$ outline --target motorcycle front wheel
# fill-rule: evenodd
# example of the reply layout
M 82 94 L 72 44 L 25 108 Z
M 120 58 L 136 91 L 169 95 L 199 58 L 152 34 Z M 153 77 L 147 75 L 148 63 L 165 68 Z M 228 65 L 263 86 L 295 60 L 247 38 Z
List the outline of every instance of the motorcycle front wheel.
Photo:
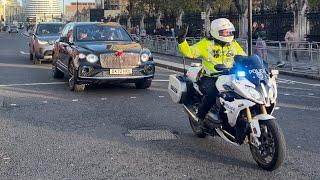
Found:
M 250 144 L 250 148 L 253 158 L 259 166 L 263 169 L 270 171 L 272 171 L 280 167 L 284 160 L 286 155 L 286 143 L 282 131 L 279 126 L 275 120 L 269 120 L 265 121 L 259 121 L 261 132 L 261 136 L 258 138 L 261 143 L 257 148 L 254 144 Z

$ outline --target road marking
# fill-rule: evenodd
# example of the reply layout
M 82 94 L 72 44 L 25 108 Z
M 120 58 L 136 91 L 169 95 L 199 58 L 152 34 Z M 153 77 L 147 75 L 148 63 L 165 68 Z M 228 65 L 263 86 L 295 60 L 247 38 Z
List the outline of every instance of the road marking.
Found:
M 72 102 L 78 102 L 80 100 L 77 99 L 73 99 Z
M 17 104 L 10 104 L 10 106 L 17 106 Z
M 21 54 L 25 55 L 29 55 L 31 53 L 27 53 L 23 51 L 20 51 Z
M 311 107 L 299 105 L 294 104 L 278 103 L 278 106 L 286 108 L 291 108 L 303 110 L 318 111 L 320 111 L 320 108 L 318 107 Z
M 291 87 L 277 86 L 280 88 L 285 89 L 298 90 L 308 91 L 312 91 L 312 89 L 299 88 Z
M 152 80 L 152 81 L 157 82 L 169 82 L 169 80 L 165 80 L 157 79 L 156 80 Z
M 4 63 L 0 63 L 0 67 L 4 67 L 19 68 L 25 68 L 40 69 L 52 69 L 52 67 L 46 66 L 39 66 L 38 64 L 38 66 L 23 64 L 12 64 Z M 1 55 L 1 51 L 0 53 Z
M 18 84 L 9 84 L 5 85 L 1 84 L 3 85 L 0 84 L 0 87 L 6 87 L 21 86 L 30 86 L 45 85 L 54 85 L 67 84 L 64 82 L 53 82 L 49 83 L 32 83 Z
M 303 97 L 309 98 L 320 99 L 320 97 L 308 95 L 304 95 L 294 94 L 282 93 L 278 93 L 281 95 L 288 96 Z
M 101 98 L 102 101 L 106 101 L 108 99 L 106 98 Z
M 49 102 L 47 101 L 42 101 L 42 103 L 47 104 Z
M 275 110 L 279 110 L 281 108 L 279 107 L 275 107 Z
M 314 84 L 302 82 L 290 80 L 278 78 L 280 80 L 287 81 L 294 84 L 297 83 L 295 84 L 300 84 L 312 86 L 320 87 L 320 84 Z
M 164 96 L 159 96 L 159 98 L 164 98 Z
M 130 97 L 130 99 L 136 99 L 136 97 Z

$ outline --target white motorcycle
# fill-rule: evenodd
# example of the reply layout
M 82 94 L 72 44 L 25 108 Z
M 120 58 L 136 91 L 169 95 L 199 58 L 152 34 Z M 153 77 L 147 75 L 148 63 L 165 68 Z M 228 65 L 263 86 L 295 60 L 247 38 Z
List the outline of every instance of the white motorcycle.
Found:
M 184 105 L 184 108 L 188 115 L 190 124 L 193 131 L 196 136 L 203 138 L 208 135 L 218 135 L 226 141 L 234 145 L 249 144 L 252 155 L 254 159 L 261 168 L 271 171 L 276 169 L 283 163 L 286 153 L 286 145 L 284 136 L 274 116 L 272 116 L 277 98 L 277 89 L 276 78 L 278 74 L 278 70 L 273 70 L 269 73 L 263 62 L 257 55 L 248 57 L 236 56 L 233 68 L 228 69 L 222 64 L 216 64 L 215 69 L 219 71 L 216 75 L 219 75 L 216 84 L 219 94 L 216 99 L 216 103 L 210 110 L 206 116 L 203 123 L 198 122 L 196 115 L 198 107 L 201 103 L 203 96 L 203 90 L 199 81 L 201 70 L 201 64 L 193 64 L 184 75 L 170 75 L 168 90 L 173 101 Z

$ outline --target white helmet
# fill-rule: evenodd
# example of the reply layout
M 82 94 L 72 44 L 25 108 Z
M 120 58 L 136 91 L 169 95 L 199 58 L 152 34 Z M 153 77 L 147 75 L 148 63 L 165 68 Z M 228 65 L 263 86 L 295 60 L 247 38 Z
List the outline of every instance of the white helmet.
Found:
M 235 31 L 234 25 L 228 19 L 224 18 L 220 18 L 212 21 L 210 31 L 210 35 L 211 33 L 212 37 L 218 40 L 228 43 L 232 42 L 234 38 L 233 32 Z M 223 34 L 223 30 L 225 30 L 226 34 Z

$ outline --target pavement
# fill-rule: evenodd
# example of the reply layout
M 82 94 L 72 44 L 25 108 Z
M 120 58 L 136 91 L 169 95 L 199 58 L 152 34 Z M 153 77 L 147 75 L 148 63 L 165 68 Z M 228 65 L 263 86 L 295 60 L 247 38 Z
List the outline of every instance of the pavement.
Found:
M 278 170 L 271 172 L 264 171 L 258 167 L 252 158 L 249 149 L 246 145 L 235 147 L 225 142 L 219 137 L 196 138 L 192 132 L 182 106 L 172 102 L 167 92 L 168 75 L 180 72 L 157 67 L 155 79 L 150 89 L 146 90 L 138 90 L 131 84 L 92 86 L 80 93 L 75 93 L 68 90 L 66 79 L 58 80 L 52 78 L 50 64 L 33 65 L 28 58 L 27 38 L 19 34 L 12 34 L 0 33 L 0 179 L 181 179 L 320 179 L 320 137 L 319 133 L 320 87 L 319 81 L 303 78 L 281 75 L 278 80 L 279 86 L 279 101 L 274 114 L 284 133 L 287 144 L 287 157 L 283 165 Z M 175 61 L 174 57 L 167 59 L 156 56 L 156 59 L 164 61 Z
M 311 79 L 316 80 L 320 80 L 320 75 L 318 71 L 312 70 L 308 67 L 304 67 L 299 69 L 295 67 L 295 71 L 291 71 L 291 67 L 288 62 L 283 62 L 287 65 L 283 68 L 277 68 L 276 65 L 277 62 L 275 56 L 274 58 L 271 52 L 269 55 L 269 60 L 268 63 L 270 63 L 272 68 L 274 69 L 278 69 L 280 74 L 286 75 Z M 183 66 L 183 58 L 181 57 L 164 54 L 158 53 L 154 53 L 155 61 L 157 65 L 164 68 L 173 70 L 181 72 L 183 72 L 184 67 Z M 197 59 L 194 59 L 184 58 L 185 60 L 186 67 L 189 67 L 191 63 L 201 63 L 201 60 Z M 304 64 L 308 64 L 305 61 Z M 270 59 L 273 59 L 272 62 Z M 299 62 L 302 63 L 304 62 Z

